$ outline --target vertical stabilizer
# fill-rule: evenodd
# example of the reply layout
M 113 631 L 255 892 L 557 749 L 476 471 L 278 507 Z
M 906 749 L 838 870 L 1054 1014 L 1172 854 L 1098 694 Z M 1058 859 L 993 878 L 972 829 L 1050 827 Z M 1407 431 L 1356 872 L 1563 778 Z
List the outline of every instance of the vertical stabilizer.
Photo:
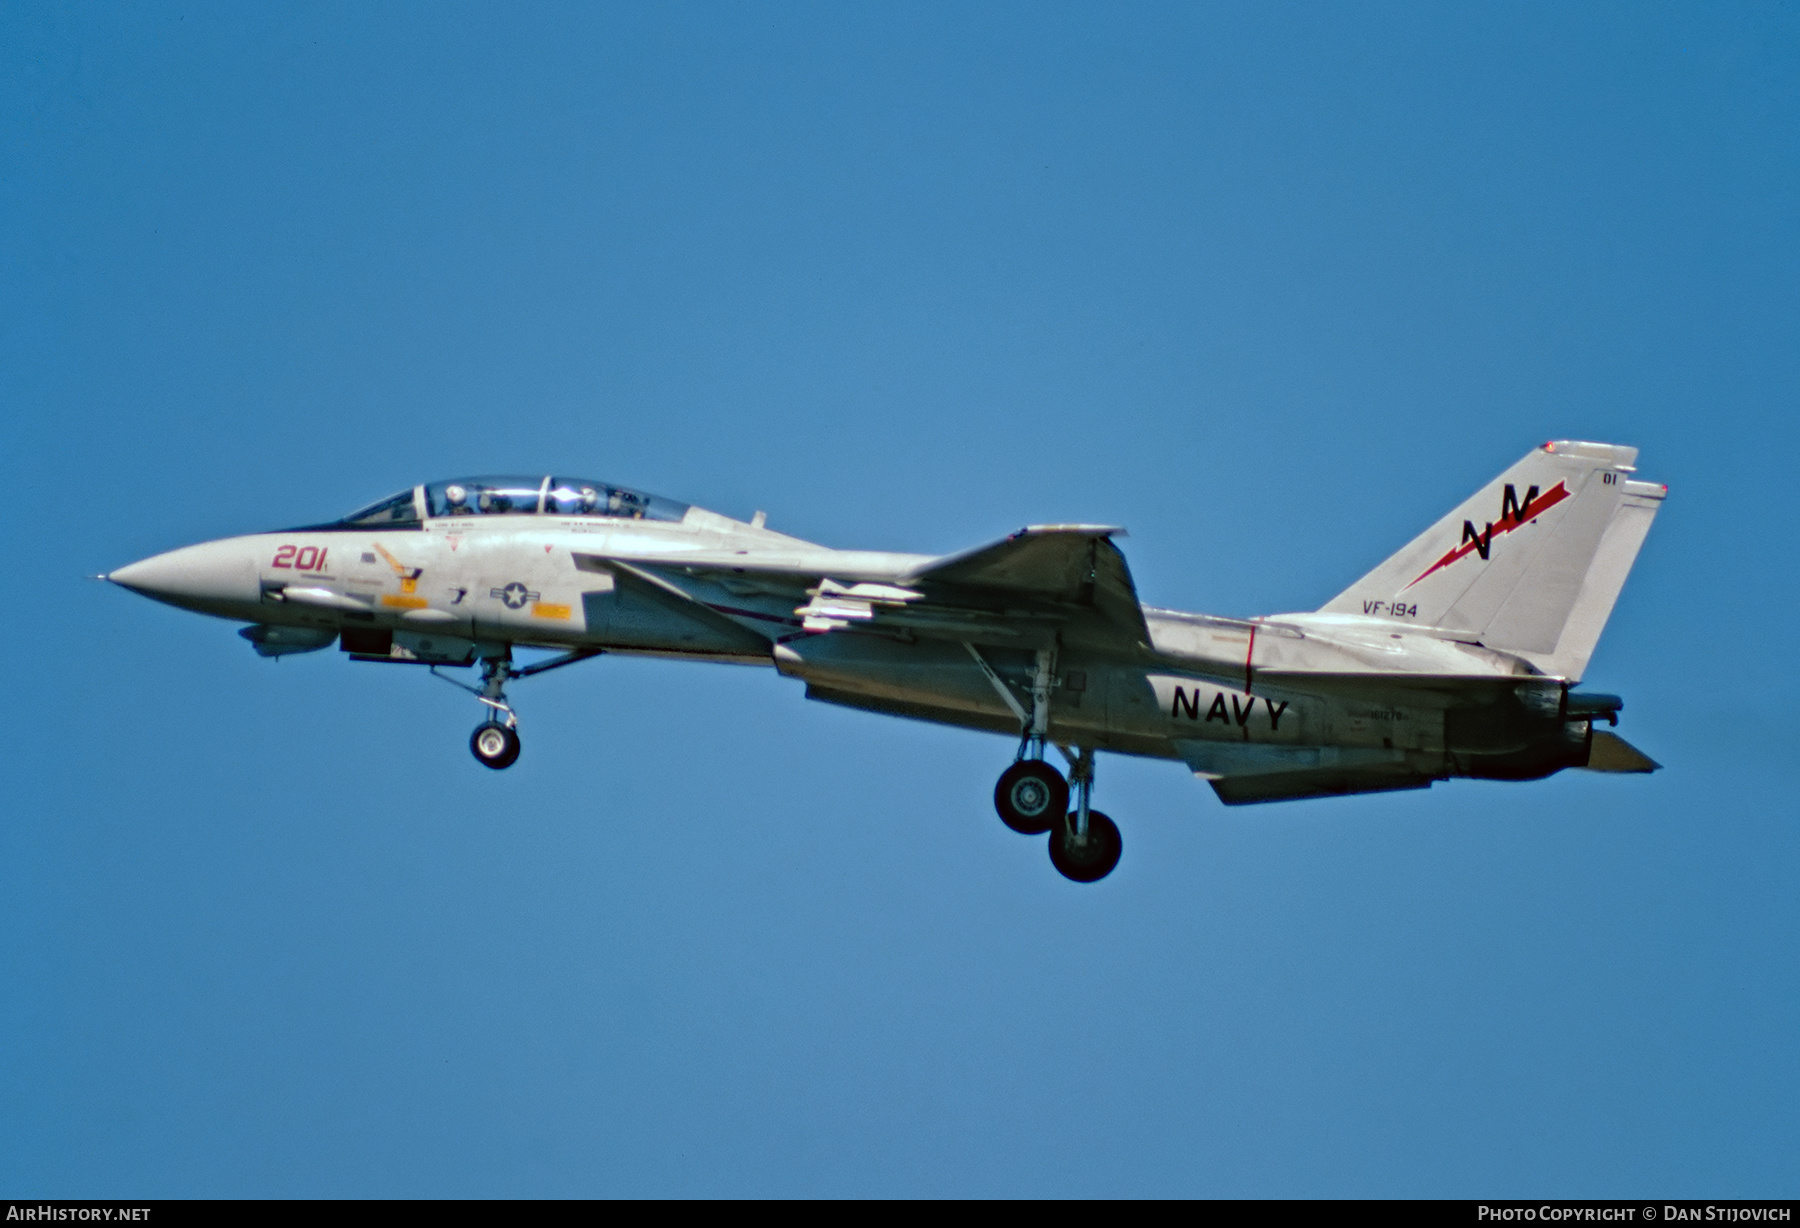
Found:
M 1321 612 L 1364 615 L 1455 631 L 1490 647 L 1516 653 L 1551 675 L 1580 677 L 1667 488 L 1631 479 L 1636 448 L 1574 441 L 1554 441 L 1535 450 L 1325 606 Z
M 1624 491 L 1610 520 L 1549 660 L 1538 662 L 1546 672 L 1578 681 L 1583 675 L 1602 632 L 1668 489 L 1660 484 L 1628 480 L 1621 483 Z

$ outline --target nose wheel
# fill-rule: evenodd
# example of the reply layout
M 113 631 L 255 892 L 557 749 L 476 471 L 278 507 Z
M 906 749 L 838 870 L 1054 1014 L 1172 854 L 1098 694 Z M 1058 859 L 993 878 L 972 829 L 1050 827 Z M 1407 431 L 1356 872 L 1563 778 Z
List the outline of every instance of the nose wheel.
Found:
M 507 768 L 518 758 L 521 748 L 521 741 L 515 729 L 499 722 L 491 721 L 478 726 L 470 738 L 471 750 L 477 760 L 485 766 L 497 770 Z
M 484 656 L 481 661 L 482 681 L 480 687 L 466 684 L 438 673 L 435 665 L 430 668 L 433 675 L 473 694 L 488 711 L 488 718 L 472 732 L 469 748 L 477 761 L 490 769 L 499 770 L 509 767 L 518 759 L 521 749 L 517 718 L 505 695 L 505 685 L 511 681 L 600 655 L 600 648 L 577 649 L 523 668 L 514 668 L 509 648 L 501 646 L 494 655 Z

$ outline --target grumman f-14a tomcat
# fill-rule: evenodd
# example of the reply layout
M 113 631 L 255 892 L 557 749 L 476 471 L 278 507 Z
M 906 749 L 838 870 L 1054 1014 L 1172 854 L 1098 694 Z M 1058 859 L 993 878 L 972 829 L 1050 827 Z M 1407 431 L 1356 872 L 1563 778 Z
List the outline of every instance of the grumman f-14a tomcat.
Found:
M 106 579 L 165 603 L 250 624 L 239 632 L 265 657 L 339 647 L 354 660 L 479 669 L 473 691 L 487 716 L 470 739 L 477 760 L 504 769 L 520 755 L 518 722 L 505 691 L 511 681 L 610 652 L 771 666 L 805 684 L 807 698 L 1014 736 L 1019 749 L 994 790 L 999 817 L 1019 833 L 1046 834 L 1055 868 L 1078 882 L 1105 877 L 1121 855 L 1119 828 L 1091 804 L 1097 750 L 1182 761 L 1229 805 L 1425 787 L 1451 777 L 1531 781 L 1570 767 L 1638 773 L 1658 766 L 1596 722 L 1617 723 L 1620 698 L 1575 690 L 1667 488 L 1633 478 L 1636 448 L 1564 440 L 1541 445 L 1318 611 L 1237 620 L 1141 605 L 1111 526 L 1032 525 L 1000 541 L 946 557 L 832 549 L 704 510 L 604 482 L 559 476 L 468 478 L 417 485 L 334 522 L 190 545 L 114 570 Z M 529 665 L 514 660 L 521 646 L 559 654 Z M 1069 765 L 1067 776 L 1046 760 L 1053 745 Z

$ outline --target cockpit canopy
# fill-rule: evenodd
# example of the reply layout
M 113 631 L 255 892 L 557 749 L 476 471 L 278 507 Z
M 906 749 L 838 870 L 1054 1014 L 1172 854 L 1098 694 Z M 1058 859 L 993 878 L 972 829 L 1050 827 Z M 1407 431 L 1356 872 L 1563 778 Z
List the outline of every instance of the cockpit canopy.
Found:
M 598 481 L 580 478 L 487 476 L 439 481 L 396 494 L 346 516 L 339 524 L 362 526 L 419 525 L 421 512 L 431 518 L 488 515 L 544 515 L 681 521 L 690 505 Z

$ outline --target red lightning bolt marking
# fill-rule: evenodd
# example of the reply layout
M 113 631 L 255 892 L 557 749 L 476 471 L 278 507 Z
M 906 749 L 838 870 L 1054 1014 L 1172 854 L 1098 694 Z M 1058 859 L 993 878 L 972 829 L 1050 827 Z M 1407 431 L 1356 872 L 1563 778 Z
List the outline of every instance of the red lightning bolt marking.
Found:
M 1555 487 L 1534 499 L 1509 518 L 1493 524 L 1489 540 L 1522 526 L 1570 496 L 1565 482 L 1559 482 Z M 1437 571 L 1462 558 L 1477 548 L 1477 542 L 1469 540 L 1448 551 L 1429 568 L 1406 587 L 1409 589 Z

